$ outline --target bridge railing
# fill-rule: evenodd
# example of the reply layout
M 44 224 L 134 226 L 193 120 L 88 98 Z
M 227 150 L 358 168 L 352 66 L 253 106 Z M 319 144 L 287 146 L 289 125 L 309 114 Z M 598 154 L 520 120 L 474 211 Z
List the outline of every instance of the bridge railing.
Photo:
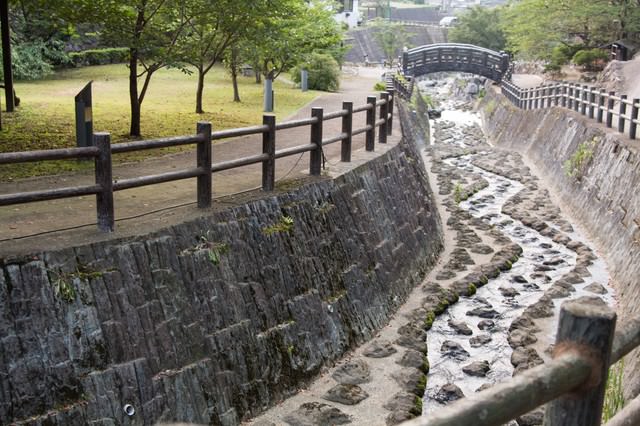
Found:
M 432 416 L 419 418 L 403 423 L 403 426 L 456 426 L 463 425 L 486 426 L 500 426 L 547 403 L 544 425 L 549 426 L 597 426 L 601 424 L 603 405 L 609 367 L 640 345 L 640 316 L 636 316 L 616 327 L 616 316 L 612 309 L 604 305 L 578 299 L 566 302 L 562 305 L 553 357 L 551 361 L 526 371 L 509 380 L 459 400 L 435 412 Z M 616 426 L 640 424 L 640 396 L 608 422 L 606 426 Z
M 323 108 L 312 108 L 310 118 L 277 123 L 274 115 L 264 115 L 262 125 L 216 131 L 212 131 L 211 123 L 199 122 L 193 135 L 111 144 L 110 133 L 93 133 L 94 146 L 22 152 L 0 153 L 0 164 L 16 164 L 28 162 L 68 159 L 94 159 L 95 184 L 16 193 L 0 194 L 0 206 L 4 206 L 89 195 L 96 195 L 97 224 L 99 231 L 113 232 L 115 224 L 113 192 L 122 190 L 192 178 L 197 178 L 197 204 L 199 208 L 209 208 L 212 202 L 212 177 L 214 173 L 255 164 L 262 164 L 262 190 L 270 191 L 274 190 L 276 159 L 310 152 L 309 174 L 313 176 L 320 175 L 323 162 L 323 146 L 341 142 L 341 162 L 351 162 L 352 137 L 365 133 L 365 150 L 374 151 L 377 128 L 378 143 L 384 144 L 392 133 L 393 121 L 394 92 L 393 88 L 387 92 L 382 92 L 379 99 L 375 96 L 368 97 L 365 104 L 354 107 L 352 102 L 343 102 L 342 109 L 325 114 Z M 196 163 L 193 168 L 113 181 L 112 154 L 162 148 L 182 146 L 183 145 L 196 145 Z M 257 134 L 262 135 L 262 152 L 231 160 L 213 163 L 212 152 L 212 141 Z M 277 149 L 276 142 L 278 131 L 299 127 L 310 127 L 310 141 L 301 145 Z M 335 119 L 342 119 L 340 134 L 327 137 L 324 131 L 324 122 Z M 353 114 L 366 113 L 366 126 L 353 129 Z
M 414 79 L 405 77 L 401 74 L 387 74 L 387 78 L 386 85 L 387 91 L 392 90 L 400 97 L 406 100 L 410 100 L 413 92 L 414 84 Z
M 518 108 L 529 110 L 547 108 L 558 106 L 573 110 L 599 123 L 604 123 L 607 128 L 615 128 L 618 132 L 626 135 L 631 139 L 635 139 L 639 136 L 637 130 L 639 122 L 640 98 L 628 99 L 627 95 L 620 94 L 597 87 L 575 83 L 563 82 L 548 84 L 532 88 L 522 88 L 509 81 L 502 81 L 502 93 Z

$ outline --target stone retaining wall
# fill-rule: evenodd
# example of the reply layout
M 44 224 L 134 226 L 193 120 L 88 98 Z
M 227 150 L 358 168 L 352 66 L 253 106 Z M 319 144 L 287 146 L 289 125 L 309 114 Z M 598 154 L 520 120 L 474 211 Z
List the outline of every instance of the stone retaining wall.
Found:
M 380 157 L 334 180 L 319 179 L 286 193 L 269 196 L 146 236 L 0 260 L 0 423 L 55 424 L 149 424 L 159 421 L 181 421 L 231 426 L 279 401 L 345 353 L 373 336 L 433 265 L 442 247 L 442 230 L 425 172 L 414 145 L 404 142 Z M 129 403 L 136 413 L 128 417 L 123 409 Z
M 493 142 L 499 146 L 516 149 L 524 153 L 546 177 L 572 217 L 587 228 L 602 250 L 602 254 L 610 266 L 618 293 L 620 322 L 630 315 L 640 313 L 640 252 L 638 243 L 640 239 L 640 159 L 637 147 L 637 142 L 633 143 L 622 136 L 612 132 L 607 133 L 603 127 L 575 113 L 559 108 L 544 110 L 523 111 L 514 107 L 503 97 L 489 89 L 482 105 L 485 129 Z M 624 387 L 627 397 L 640 393 L 640 357 L 636 354 L 626 358 Z

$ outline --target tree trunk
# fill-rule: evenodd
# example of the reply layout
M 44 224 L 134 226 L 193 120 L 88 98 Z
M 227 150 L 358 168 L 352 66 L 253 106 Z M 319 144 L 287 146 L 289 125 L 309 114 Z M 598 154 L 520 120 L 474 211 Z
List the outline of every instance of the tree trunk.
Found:
M 231 59 L 230 68 L 234 95 L 233 102 L 241 102 L 239 94 L 237 78 L 239 65 L 238 60 L 238 52 L 237 48 L 233 47 L 231 51 Z
M 138 79 L 137 72 L 138 54 L 137 49 L 133 48 L 130 50 L 129 69 L 130 69 L 129 76 L 129 90 L 131 111 L 131 115 L 130 136 L 140 136 L 141 134 L 140 124 L 141 120 L 141 113 L 140 104 L 138 96 Z
M 196 113 L 200 114 L 204 113 L 202 105 L 202 101 L 204 88 L 204 83 L 205 75 L 204 71 L 202 67 L 198 67 L 198 82 L 196 96 Z
M 262 82 L 261 74 L 260 70 L 256 67 L 254 67 L 255 81 L 256 84 L 261 84 Z

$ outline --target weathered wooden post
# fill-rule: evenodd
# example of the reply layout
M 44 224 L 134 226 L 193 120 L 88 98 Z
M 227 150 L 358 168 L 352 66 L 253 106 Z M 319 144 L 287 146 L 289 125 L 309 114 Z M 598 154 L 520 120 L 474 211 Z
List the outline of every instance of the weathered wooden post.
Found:
M 315 176 L 320 176 L 322 160 L 322 149 L 323 127 L 323 108 L 319 107 L 312 107 L 312 117 L 317 118 L 317 121 L 311 125 L 311 143 L 316 146 L 310 153 L 310 175 Z
M 346 136 L 342 139 L 341 146 L 341 162 L 350 162 L 351 160 L 352 143 L 353 103 L 351 102 L 343 102 L 342 109 L 347 111 L 347 114 L 342 117 L 342 132 Z
M 211 142 L 212 126 L 210 122 L 201 121 L 197 123 L 196 133 L 203 138 L 197 144 L 197 167 L 201 170 L 202 174 L 197 176 L 197 204 L 199 208 L 207 208 L 211 206 L 212 194 L 212 151 Z
M 636 139 L 637 127 L 638 113 L 639 111 L 638 104 L 640 101 L 638 98 L 634 98 L 632 102 L 631 111 L 631 116 L 629 128 L 629 135 L 630 139 Z
M 540 90 L 539 88 L 535 88 L 534 97 L 534 109 L 538 109 L 539 108 L 540 94 Z
M 561 86 L 562 93 L 561 98 L 561 103 L 562 107 L 566 107 L 567 105 L 567 96 L 568 94 L 567 85 L 563 83 Z
M 275 160 L 276 138 L 276 119 L 275 115 L 265 115 L 263 117 L 263 124 L 269 128 L 263 133 L 262 152 L 268 156 L 268 158 L 262 162 L 262 191 L 273 191 L 275 184 Z
M 378 140 L 380 144 L 385 144 L 387 141 L 388 111 L 389 100 L 389 96 L 388 92 L 381 92 L 380 96 L 382 101 L 384 102 L 380 107 L 379 118 L 384 120 L 380 126 Z
M 626 105 L 627 95 L 620 95 L 619 115 L 618 118 L 618 132 L 623 133 L 624 133 L 625 123 Z
M 581 99 L 581 92 L 580 87 L 577 83 L 574 87 L 574 109 L 577 113 L 578 112 L 580 111 Z
M 598 99 L 598 107 L 596 117 L 596 119 L 598 123 L 602 123 L 603 121 L 603 117 L 605 105 L 605 97 L 606 93 L 605 89 L 601 89 L 599 92 Z
M 589 117 L 590 119 L 594 119 L 595 115 L 595 101 L 596 89 L 592 87 L 592 88 L 589 89 Z
M 587 114 L 587 110 L 588 94 L 589 88 L 587 85 L 583 85 L 582 95 L 581 100 L 581 111 L 580 111 L 582 115 L 586 115 Z
M 533 109 L 534 103 L 533 105 L 534 99 L 533 101 L 534 94 L 534 90 L 533 88 L 529 88 L 528 90 L 529 94 L 528 95 L 529 101 L 529 105 L 528 109 Z
M 606 124 L 607 128 L 612 128 L 613 115 L 614 103 L 615 102 L 613 98 L 615 96 L 615 92 L 610 90 L 609 95 L 607 102 Z
M 100 192 L 96 194 L 97 222 L 98 229 L 103 232 L 113 232 L 115 223 L 114 212 L 113 186 L 112 173 L 112 165 L 110 133 L 94 133 L 93 138 L 93 144 L 98 148 L 99 152 L 95 160 L 95 183 L 101 187 Z
M 375 145 L 375 120 L 376 106 L 377 98 L 374 96 L 370 96 L 366 98 L 369 108 L 366 112 L 366 124 L 369 128 L 366 133 L 366 141 L 365 143 L 366 147 L 366 151 L 374 151 Z
M 389 96 L 388 113 L 389 117 L 388 119 L 387 134 L 388 136 L 392 135 L 393 125 L 393 110 L 396 93 L 394 90 L 389 90 Z
M 558 398 L 547 405 L 544 425 L 549 426 L 599 426 L 601 422 L 602 410 L 615 328 L 616 313 L 602 302 L 587 298 L 579 298 L 562 304 L 554 353 L 554 358 L 565 354 L 572 353 L 584 358 L 591 366 L 591 375 L 589 380 L 571 394 Z
M 265 78 L 264 83 L 264 99 L 263 112 L 273 112 L 274 105 L 273 86 L 273 80 L 270 78 Z

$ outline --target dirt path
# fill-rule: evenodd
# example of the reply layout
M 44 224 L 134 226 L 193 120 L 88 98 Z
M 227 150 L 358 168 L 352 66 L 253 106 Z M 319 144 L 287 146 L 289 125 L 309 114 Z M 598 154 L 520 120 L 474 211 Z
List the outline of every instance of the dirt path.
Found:
M 122 191 L 114 194 L 116 222 L 116 232 L 108 236 L 98 234 L 95 229 L 95 197 L 89 196 L 4 207 L 0 207 L 0 254 L 29 250 L 37 251 L 82 242 L 132 235 L 169 225 L 204 213 L 195 207 L 196 195 L 196 179 L 189 179 Z M 328 112 L 339 110 L 343 101 L 351 101 L 357 106 L 364 104 L 368 95 L 375 94 L 372 89 L 384 71 L 382 68 L 345 69 L 341 90 L 336 93 L 325 93 L 286 119 L 308 118 L 312 107 L 322 107 Z M 230 202 L 228 196 L 257 188 L 261 185 L 261 164 L 215 173 L 213 187 L 216 209 L 224 202 Z M 195 152 L 185 152 L 133 163 L 114 166 L 113 176 L 116 180 L 190 168 L 195 166 Z M 0 194 L 30 191 L 93 183 L 93 170 L 69 175 L 35 178 L 0 184 Z M 213 144 L 213 163 L 261 153 L 262 141 L 259 134 Z M 280 159 L 276 162 L 276 181 L 307 176 L 308 154 Z M 277 132 L 277 149 L 303 144 L 309 140 L 309 127 L 302 127 Z M 340 143 L 325 147 L 328 166 L 339 163 Z M 341 132 L 341 120 L 332 120 L 324 124 L 324 137 Z M 365 113 L 354 115 L 354 128 L 364 127 Z M 364 147 L 364 134 L 353 139 L 354 151 Z

